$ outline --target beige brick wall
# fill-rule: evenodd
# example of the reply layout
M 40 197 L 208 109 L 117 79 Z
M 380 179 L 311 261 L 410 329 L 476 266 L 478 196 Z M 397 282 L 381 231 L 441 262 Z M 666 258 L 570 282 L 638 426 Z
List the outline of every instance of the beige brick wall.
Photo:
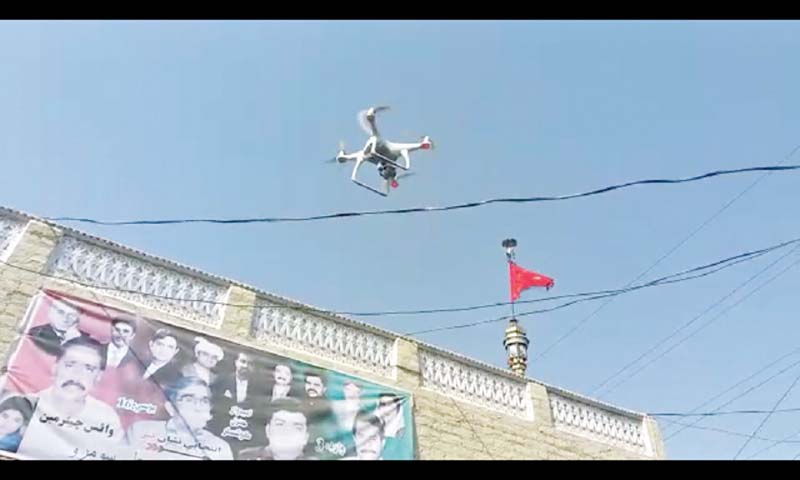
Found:
M 5 264 L 0 264 L 0 350 L 4 358 L 10 344 L 16 336 L 17 326 L 22 319 L 32 297 L 44 282 L 45 278 L 32 272 L 43 272 L 52 251 L 56 245 L 61 233 L 54 228 L 39 222 L 29 222 L 19 242 L 7 260 L 7 263 L 26 269 L 14 268 Z
M 560 432 L 538 422 L 519 420 L 457 401 L 435 393 L 418 390 L 414 392 L 416 426 L 418 430 L 419 455 L 421 459 L 638 459 L 643 457 L 618 449 Z
M 619 448 L 566 433 L 555 428 L 551 415 L 547 387 L 531 382 L 528 387 L 534 420 L 516 418 L 422 388 L 419 358 L 419 345 L 413 341 L 399 338 L 396 345 L 396 379 L 390 379 L 305 353 L 300 353 L 273 346 L 267 347 L 252 338 L 250 330 L 257 293 L 233 284 L 228 291 L 227 302 L 238 306 L 225 306 L 222 328 L 216 330 L 122 300 L 103 295 L 102 290 L 90 289 L 71 282 L 48 278 L 0 263 L 0 353 L 5 357 L 17 334 L 18 328 L 33 295 L 41 288 L 51 288 L 138 313 L 145 316 L 272 352 L 348 373 L 385 384 L 393 384 L 413 394 L 415 422 L 419 459 L 624 459 L 665 458 L 664 450 L 657 424 L 650 418 L 645 419 L 654 453 L 653 457 L 644 457 Z M 35 272 L 43 272 L 61 235 L 60 230 L 41 222 L 31 220 L 7 262 Z
M 398 346 L 398 385 L 411 391 L 414 397 L 414 410 L 418 439 L 419 459 L 641 459 L 646 457 L 556 430 L 553 426 L 546 387 L 530 382 L 529 388 L 533 403 L 534 421 L 524 420 L 497 413 L 420 387 L 417 345 L 401 339 Z M 663 450 L 655 458 L 663 458 Z

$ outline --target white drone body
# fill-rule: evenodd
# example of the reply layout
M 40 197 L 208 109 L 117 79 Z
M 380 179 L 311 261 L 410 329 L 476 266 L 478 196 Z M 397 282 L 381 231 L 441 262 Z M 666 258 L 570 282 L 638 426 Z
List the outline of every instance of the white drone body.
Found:
M 390 109 L 386 106 L 379 106 L 370 108 L 359 113 L 358 118 L 360 124 L 366 133 L 370 135 L 363 149 L 349 154 L 345 152 L 344 145 L 340 145 L 340 151 L 334 160 L 342 164 L 351 161 L 355 162 L 351 177 L 352 182 L 382 196 L 387 196 L 391 188 L 398 188 L 398 170 L 409 171 L 411 167 L 410 162 L 410 152 L 418 150 L 427 150 L 433 148 L 433 144 L 429 136 L 424 136 L 420 142 L 410 143 L 397 143 L 382 139 L 375 124 L 375 117 L 377 112 Z M 361 182 L 358 178 L 358 172 L 365 161 L 375 165 L 380 176 L 384 181 L 382 190 Z M 407 173 L 401 176 L 411 175 Z

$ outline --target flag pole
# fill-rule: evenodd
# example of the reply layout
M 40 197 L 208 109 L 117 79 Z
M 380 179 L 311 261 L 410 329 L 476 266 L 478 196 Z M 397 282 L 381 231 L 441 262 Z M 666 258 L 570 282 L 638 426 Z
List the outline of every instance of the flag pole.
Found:
M 517 240 L 510 238 L 503 241 L 502 244 L 506 251 L 507 262 L 509 267 L 509 285 L 511 296 L 510 294 L 511 300 L 510 304 L 511 310 L 511 319 L 515 318 L 515 300 L 513 296 L 512 286 L 513 282 L 511 277 L 512 269 L 512 263 L 516 254 L 514 250 L 517 244 Z
M 510 303 L 511 310 L 511 317 L 515 319 L 515 301 L 512 293 L 511 304 Z M 509 272 L 509 281 L 511 284 L 511 279 L 512 257 L 509 256 L 508 260 Z

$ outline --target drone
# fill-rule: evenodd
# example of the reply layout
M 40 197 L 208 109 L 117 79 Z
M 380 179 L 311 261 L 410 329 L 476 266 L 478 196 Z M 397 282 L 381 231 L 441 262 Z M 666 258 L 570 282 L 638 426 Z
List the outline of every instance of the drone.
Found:
M 370 136 L 362 150 L 351 153 L 346 153 L 344 143 L 340 141 L 340 150 L 336 157 L 330 161 L 343 164 L 349 161 L 355 162 L 351 177 L 352 181 L 358 185 L 382 196 L 387 197 L 391 188 L 399 188 L 398 179 L 411 175 L 410 168 L 410 151 L 433 149 L 433 143 L 428 136 L 423 136 L 420 142 L 412 143 L 401 143 L 391 142 L 382 138 L 375 123 L 377 113 L 389 109 L 389 106 L 377 106 L 359 112 L 357 117 L 361 127 Z M 359 180 L 358 173 L 364 162 L 368 162 L 376 166 L 378 174 L 383 180 L 383 190 L 378 189 Z M 409 173 L 398 174 L 399 170 Z

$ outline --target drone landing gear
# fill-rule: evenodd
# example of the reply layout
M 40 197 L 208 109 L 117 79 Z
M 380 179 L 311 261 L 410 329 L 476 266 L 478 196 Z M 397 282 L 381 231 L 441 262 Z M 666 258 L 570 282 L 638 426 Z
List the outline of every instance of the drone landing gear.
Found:
M 360 186 L 380 195 L 386 197 L 388 196 L 388 193 L 379 190 L 373 187 L 363 183 L 356 179 L 353 179 L 353 182 Z
M 388 196 L 388 186 L 385 190 L 387 191 L 381 191 L 377 189 L 358 180 L 358 172 L 365 160 L 363 156 L 357 160 L 351 176 L 351 180 L 356 184 L 373 192 L 385 197 Z

